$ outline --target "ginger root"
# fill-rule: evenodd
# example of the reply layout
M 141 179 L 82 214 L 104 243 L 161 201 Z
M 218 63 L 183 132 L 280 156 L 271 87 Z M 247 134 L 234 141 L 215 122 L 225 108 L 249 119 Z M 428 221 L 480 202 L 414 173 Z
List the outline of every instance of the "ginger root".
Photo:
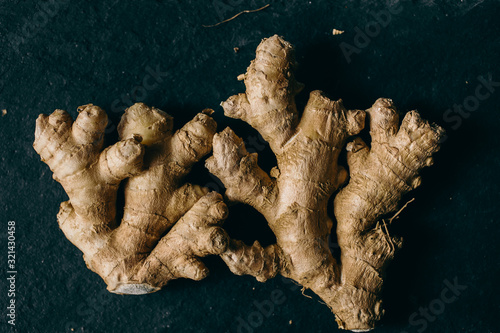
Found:
M 269 144 L 277 159 L 277 165 L 269 175 L 258 166 L 256 153 L 248 154 L 242 140 L 228 128 L 213 138 L 213 156 L 206 161 L 206 167 L 224 183 L 228 200 L 251 205 L 264 216 L 276 237 L 276 244 L 263 248 L 257 241 L 250 246 L 233 239 L 221 256 L 232 272 L 239 275 L 248 274 L 262 282 L 279 274 L 292 279 L 319 295 L 334 313 L 340 328 L 356 331 L 366 331 L 372 329 L 383 314 L 381 292 L 385 268 L 401 244 L 401 240 L 392 237 L 386 232 L 384 216 L 396 210 L 403 195 L 421 184 L 418 174 L 421 168 L 432 163 L 431 155 L 438 150 L 443 130 L 422 120 L 416 111 L 408 112 L 400 125 L 397 111 L 391 100 L 380 98 L 367 111 L 347 110 L 340 101 L 329 100 L 321 91 L 313 91 L 300 119 L 293 97 L 303 88 L 294 78 L 295 59 L 293 47 L 277 35 L 262 41 L 246 73 L 237 77 L 244 80 L 247 92 L 230 98 L 221 104 L 226 116 L 243 120 L 256 129 Z M 365 126 L 365 117 L 370 124 L 371 148 L 358 137 L 347 144 L 350 181 L 335 197 L 334 210 L 337 226 L 337 237 L 341 253 L 341 262 L 337 263 L 330 250 L 328 239 L 334 223 L 327 214 L 327 205 L 330 197 L 348 178 L 347 170 L 337 164 L 338 157 L 348 138 L 359 133 Z
M 340 328 L 356 331 L 372 330 L 383 314 L 381 294 L 385 269 L 402 244 L 402 240 L 388 235 L 385 216 L 397 210 L 403 195 L 420 185 L 419 170 L 432 164 L 432 155 L 438 150 L 443 131 L 440 127 L 422 120 L 417 111 L 408 112 L 400 125 L 398 112 L 390 99 L 379 98 L 369 110 L 346 110 L 341 100 L 331 100 L 320 91 L 313 91 L 300 118 L 295 103 L 295 96 L 304 87 L 294 79 L 295 64 L 293 47 L 277 35 L 261 42 L 246 74 L 240 75 L 246 86 L 246 93 L 230 97 L 222 106 L 227 116 L 243 120 L 259 131 L 277 157 L 277 166 L 268 174 L 259 167 L 256 153 L 248 153 L 242 140 L 229 128 L 216 135 L 216 123 L 210 116 L 211 110 L 205 110 L 176 132 L 172 134 L 172 118 L 160 110 L 138 103 L 127 109 L 118 127 L 119 142 L 103 150 L 103 134 L 108 118 L 103 110 L 91 104 L 80 107 L 76 121 L 65 111 L 57 110 L 49 116 L 41 115 L 37 119 L 34 148 L 54 173 L 54 179 L 61 183 L 70 198 L 59 207 L 58 222 L 66 237 L 83 252 L 87 266 L 102 277 L 111 292 L 125 294 L 143 294 L 157 291 L 171 280 L 178 278 L 203 279 L 209 272 L 199 258 L 212 254 L 220 256 L 233 273 L 252 275 L 262 282 L 280 274 L 315 292 L 332 310 Z M 263 215 L 276 237 L 276 243 L 264 248 L 256 241 L 252 246 L 230 238 L 220 226 L 229 213 L 221 195 L 182 181 L 193 165 L 213 149 L 213 155 L 206 162 L 206 167 L 224 183 L 228 200 L 251 205 Z M 340 264 L 335 260 L 329 248 L 329 237 L 334 224 L 327 212 L 328 200 L 341 187 L 333 202 L 337 237 L 340 249 Z M 123 180 L 124 214 L 117 215 L 117 194 Z M 372 142 L 368 146 L 358 137 L 349 139 L 364 130 L 367 121 Z M 337 163 L 344 146 L 347 150 L 348 171 Z
M 219 194 L 196 185 L 184 184 L 182 180 L 194 163 L 211 151 L 213 134 L 216 130 L 216 122 L 209 116 L 211 109 L 199 114 L 177 132 L 172 133 L 172 118 L 162 111 L 139 103 L 127 109 L 118 127 L 120 138 L 119 142 L 103 150 L 103 135 L 107 122 L 107 116 L 102 109 L 91 104 L 80 107 L 78 116 L 74 122 L 69 114 L 62 110 L 57 110 L 49 116 L 41 115 L 37 118 L 34 148 L 53 172 L 53 176 L 64 188 L 70 200 L 62 203 L 58 216 L 59 225 L 67 238 L 82 251 L 88 268 L 100 275 L 108 286 L 109 291 L 122 294 L 143 294 L 157 291 L 170 280 L 183 277 L 195 280 L 203 279 L 209 272 L 199 258 L 211 254 L 219 254 L 225 251 L 228 244 L 227 234 L 219 227 L 227 215 L 227 208 Z M 125 178 L 123 218 L 119 224 L 116 218 L 116 204 L 119 185 Z

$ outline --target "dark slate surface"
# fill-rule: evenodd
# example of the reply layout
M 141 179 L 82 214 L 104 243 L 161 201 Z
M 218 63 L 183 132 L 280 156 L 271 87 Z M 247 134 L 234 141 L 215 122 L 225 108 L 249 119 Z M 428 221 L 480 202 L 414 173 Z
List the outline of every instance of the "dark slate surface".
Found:
M 256 132 L 240 121 L 225 118 L 218 103 L 245 88 L 235 77 L 245 71 L 260 40 L 277 33 L 296 45 L 300 67 L 297 77 L 307 85 L 298 102 L 303 105 L 310 90 L 323 89 L 333 98 L 342 98 L 348 108 L 368 108 L 379 96 L 392 97 L 402 111 L 418 108 L 424 117 L 445 126 L 449 134 L 432 168 L 423 171 L 423 185 L 410 196 L 417 199 L 404 211 L 390 233 L 404 237 L 406 245 L 389 268 L 385 293 L 386 316 L 375 332 L 498 332 L 499 262 L 498 240 L 499 138 L 500 75 L 498 65 L 500 46 L 499 1 L 335 1 L 270 1 L 271 6 L 264 11 L 245 15 L 216 28 L 203 28 L 201 24 L 212 24 L 246 9 L 262 7 L 265 1 L 218 0 L 212 1 L 72 1 L 66 0 L 22 1 L 3 0 L 0 4 L 0 108 L 8 111 L 0 120 L 1 171 L 0 176 L 1 332 L 332 332 L 338 330 L 330 311 L 315 298 L 306 299 L 294 285 L 280 278 L 262 284 L 249 277 L 234 277 L 217 257 L 206 259 L 212 275 L 202 282 L 176 281 L 157 294 L 139 297 L 110 295 L 99 277 L 85 268 L 80 252 L 66 240 L 55 222 L 59 204 L 67 198 L 60 185 L 51 179 L 51 173 L 32 148 L 36 115 L 63 108 L 75 116 L 77 106 L 92 102 L 108 110 L 111 124 L 107 142 L 116 140 L 114 129 L 124 108 L 138 100 L 168 111 L 180 126 L 205 107 L 213 107 L 220 131 L 229 125 L 260 154 L 263 167 L 270 169 L 274 162 L 271 152 L 258 140 Z M 248 207 L 232 207 L 227 227 L 232 236 L 269 244 L 273 237 L 262 218 Z M 7 221 L 16 221 L 16 329 L 7 324 Z M 220 189 L 201 164 L 191 180 Z M 373 13 L 392 13 L 390 23 L 376 26 Z M 152 71 L 157 72 L 157 83 L 147 91 L 142 81 Z M 455 282 L 467 288 L 456 291 L 456 297 L 445 288 Z M 488 92 L 482 84 L 480 77 L 494 81 Z M 272 309 L 265 307 L 276 293 L 280 295 Z M 346 31 L 343 35 L 332 36 L 332 28 Z M 360 32 L 367 28 L 370 37 L 363 39 Z M 354 53 L 345 57 L 340 45 Z

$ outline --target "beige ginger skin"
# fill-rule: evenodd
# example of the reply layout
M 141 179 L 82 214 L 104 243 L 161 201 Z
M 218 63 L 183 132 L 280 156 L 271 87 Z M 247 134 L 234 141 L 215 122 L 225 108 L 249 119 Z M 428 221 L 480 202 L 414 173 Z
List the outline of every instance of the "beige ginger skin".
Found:
M 34 147 L 68 194 L 69 200 L 61 204 L 57 220 L 66 237 L 83 252 L 87 266 L 102 277 L 111 292 L 125 294 L 143 294 L 156 291 L 175 278 L 203 279 L 209 272 L 199 258 L 219 254 L 233 273 L 252 275 L 262 282 L 280 274 L 315 292 L 331 309 L 340 328 L 356 331 L 370 331 L 383 314 L 381 294 L 385 269 L 403 242 L 389 235 L 384 217 L 398 210 L 402 196 L 420 185 L 419 170 L 432 164 L 432 156 L 438 149 L 444 130 L 421 119 L 417 111 L 407 112 L 400 125 L 399 115 L 391 100 L 380 98 L 367 110 L 347 110 L 340 100 L 332 101 L 320 91 L 313 91 L 300 117 L 295 104 L 295 96 L 304 87 L 294 79 L 295 60 L 293 46 L 276 35 L 262 41 L 246 73 L 237 77 L 245 82 L 246 92 L 229 98 L 222 105 L 226 116 L 243 120 L 256 129 L 269 144 L 277 159 L 277 166 L 268 174 L 258 166 L 256 153 L 248 153 L 242 140 L 229 127 L 216 135 L 216 123 L 210 116 L 211 110 L 205 110 L 176 132 L 172 131 L 172 118 L 162 111 L 139 103 L 127 109 L 118 127 L 120 141 L 103 150 L 103 133 L 107 123 L 106 112 L 92 104 L 81 106 L 75 122 L 66 111 L 57 110 L 49 116 L 41 115 L 37 120 Z M 276 243 L 264 248 L 256 241 L 252 246 L 230 238 L 220 226 L 229 213 L 221 195 L 182 181 L 193 165 L 213 149 L 213 155 L 205 161 L 207 168 L 225 184 L 227 200 L 251 205 L 264 216 L 276 237 Z M 340 251 L 340 263 L 335 260 L 330 250 L 328 239 L 335 224 Z M 123 214 L 117 214 L 117 192 L 122 181 L 124 194 Z M 369 146 L 355 136 L 367 126 L 372 140 Z M 337 190 L 334 205 L 335 223 L 327 213 L 328 201 Z M 345 146 L 347 150 L 348 171 L 336 162 Z
M 199 186 L 183 183 L 182 179 L 188 173 L 195 162 L 211 151 L 213 136 L 216 130 L 216 123 L 209 115 L 211 110 L 201 113 L 176 132 L 172 133 L 172 118 L 162 111 L 139 103 L 127 109 L 118 127 L 121 141 L 103 150 L 103 135 L 107 122 L 107 116 L 103 110 L 91 104 L 80 107 L 78 116 L 74 123 L 68 112 L 57 110 L 49 116 L 41 115 L 37 120 L 34 147 L 53 172 L 54 179 L 61 183 L 69 197 L 69 201 L 62 202 L 58 216 L 59 225 L 67 238 L 83 252 L 87 266 L 103 278 L 111 292 L 126 294 L 142 294 L 157 291 L 170 280 L 183 277 L 195 280 L 203 279 L 209 272 L 199 258 L 211 254 L 219 254 L 227 249 L 228 239 L 225 231 L 219 227 L 227 215 L 227 208 L 220 195 Z M 123 217 L 120 223 L 116 219 L 116 200 L 119 183 L 125 179 Z
M 206 167 L 224 183 L 229 201 L 241 202 L 252 206 L 264 216 L 276 237 L 276 243 L 264 248 L 257 242 L 250 246 L 232 239 L 228 248 L 221 256 L 233 273 L 254 275 L 261 282 L 280 274 L 292 279 L 321 297 L 335 315 L 340 328 L 356 331 L 372 330 L 383 314 L 381 292 L 385 267 L 401 244 L 401 240 L 391 237 L 384 231 L 382 217 L 397 210 L 402 196 L 420 184 L 419 170 L 432 163 L 431 155 L 438 150 L 443 130 L 422 120 L 416 111 L 408 112 L 400 125 L 397 111 L 391 100 L 381 98 L 367 111 L 345 109 L 341 101 L 331 101 L 320 91 L 313 91 L 300 119 L 293 98 L 303 88 L 294 78 L 295 59 L 293 47 L 277 35 L 262 41 L 246 73 L 237 78 L 244 80 L 246 92 L 229 98 L 222 105 L 226 116 L 243 120 L 256 129 L 269 144 L 277 159 L 277 167 L 273 168 L 269 175 L 258 166 L 256 153 L 248 154 L 243 141 L 228 128 L 213 137 L 213 156 L 206 161 Z M 370 148 L 358 137 L 347 143 L 349 175 L 349 183 L 336 195 L 334 207 L 337 236 L 341 253 L 340 264 L 334 259 L 328 245 L 328 238 L 334 224 L 327 213 L 328 198 L 348 179 L 347 171 L 337 164 L 338 157 L 349 137 L 358 134 L 368 122 L 372 141 Z

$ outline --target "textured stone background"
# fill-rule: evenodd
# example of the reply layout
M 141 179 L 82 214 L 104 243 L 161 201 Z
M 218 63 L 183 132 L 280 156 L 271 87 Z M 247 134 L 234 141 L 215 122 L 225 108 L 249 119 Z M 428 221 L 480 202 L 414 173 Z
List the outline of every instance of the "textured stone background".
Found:
M 249 277 L 234 277 L 217 257 L 206 259 L 212 275 L 202 282 L 176 281 L 159 293 L 138 297 L 108 294 L 101 279 L 86 268 L 79 251 L 66 240 L 56 224 L 59 203 L 67 198 L 60 185 L 51 179 L 51 173 L 32 148 L 36 115 L 63 108 L 75 116 L 77 106 L 93 102 L 108 111 L 110 120 L 108 143 L 116 139 L 115 127 L 123 111 L 131 102 L 142 101 L 173 114 L 178 127 L 206 107 L 215 108 L 219 131 L 229 125 L 260 154 L 263 167 L 270 169 L 275 161 L 269 150 L 259 142 L 256 132 L 242 122 L 225 118 L 218 103 L 245 88 L 235 77 L 245 71 L 261 39 L 278 33 L 296 46 L 300 68 L 296 77 L 307 85 L 298 101 L 303 106 L 310 90 L 323 89 L 333 98 L 342 98 L 348 108 L 367 108 L 379 97 L 392 97 L 402 112 L 417 108 L 424 117 L 445 126 L 449 135 L 432 168 L 423 171 L 423 185 L 406 199 L 416 198 L 393 227 L 390 234 L 403 236 L 406 244 L 388 270 L 385 297 L 386 315 L 376 332 L 499 332 L 499 253 L 498 249 L 499 135 L 500 83 L 481 102 L 475 96 L 480 76 L 500 82 L 498 67 L 500 46 L 499 1 L 335 1 L 268 1 L 272 5 L 263 11 L 238 17 L 233 21 L 214 28 L 203 28 L 246 9 L 257 9 L 268 2 L 232 0 L 198 1 L 106 1 L 61 0 L 19 1 L 0 1 L 0 108 L 8 111 L 0 120 L 0 270 L 1 332 L 16 331 L 6 324 L 7 289 L 6 278 L 7 220 L 17 222 L 17 332 L 336 332 L 333 314 L 315 298 L 306 299 L 294 285 L 280 278 L 261 284 Z M 262 218 L 247 207 L 232 208 L 226 225 L 232 236 L 251 242 L 255 239 L 269 245 L 273 237 Z M 442 309 L 441 293 L 452 280 L 468 287 Z M 201 164 L 192 180 L 221 190 Z M 391 22 L 384 27 L 373 25 L 374 13 L 391 13 Z M 258 304 L 268 305 L 274 289 L 283 294 L 271 311 L 259 310 Z M 346 58 L 340 45 L 357 47 L 356 53 Z M 428 320 L 418 313 L 420 308 L 430 308 Z M 362 40 L 359 32 L 367 28 L 371 38 Z M 343 35 L 332 36 L 332 28 L 346 31 Z M 156 72 L 156 80 L 150 80 L 150 72 Z M 452 107 L 462 105 L 462 114 Z

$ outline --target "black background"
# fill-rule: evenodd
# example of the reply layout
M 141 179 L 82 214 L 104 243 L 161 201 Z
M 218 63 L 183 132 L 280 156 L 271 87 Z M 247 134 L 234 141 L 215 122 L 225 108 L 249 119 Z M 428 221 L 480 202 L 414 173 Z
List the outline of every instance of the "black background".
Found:
M 311 90 L 322 89 L 333 98 L 342 98 L 347 108 L 367 108 L 379 97 L 391 97 L 402 112 L 417 108 L 423 117 L 444 126 L 449 134 L 432 166 L 423 172 L 423 185 L 404 199 L 416 198 L 391 229 L 391 234 L 403 236 L 406 244 L 388 270 L 384 300 L 387 314 L 375 332 L 471 332 L 499 332 L 499 242 L 498 214 L 499 164 L 498 147 L 500 87 L 474 106 L 479 75 L 499 83 L 500 11 L 499 1 L 315 1 L 160 1 L 52 1 L 56 6 L 43 7 L 48 1 L 0 1 L 0 108 L 8 111 L 0 120 L 1 302 L 1 331 L 15 330 L 6 323 L 7 289 L 7 221 L 16 220 L 17 271 L 17 332 L 251 332 L 240 328 L 239 318 L 251 323 L 253 332 L 332 332 L 338 330 L 331 312 L 314 297 L 308 300 L 294 285 L 278 277 L 262 285 L 250 277 L 234 277 L 217 257 L 206 260 L 212 275 L 200 282 L 176 280 L 159 293 L 139 297 L 108 294 L 101 279 L 86 268 L 79 251 L 65 239 L 56 222 L 59 203 L 68 197 L 32 148 L 36 115 L 62 108 L 76 116 L 76 107 L 91 102 L 108 110 L 110 125 L 107 143 L 116 141 L 115 126 L 128 103 L 138 101 L 161 108 L 174 116 L 178 127 L 206 107 L 214 108 L 219 131 L 230 126 L 251 145 L 259 153 L 261 165 L 268 170 L 276 163 L 268 148 L 262 146 L 255 131 L 241 121 L 225 118 L 219 103 L 245 88 L 235 77 L 244 73 L 261 39 L 278 33 L 296 46 L 299 67 L 297 78 L 307 86 L 297 99 L 302 106 Z M 231 235 L 249 242 L 258 239 L 265 245 L 274 240 L 263 218 L 246 206 L 232 207 L 226 225 Z M 438 309 L 446 280 L 467 286 L 452 303 Z M 270 301 L 273 290 L 281 290 L 284 300 L 268 313 L 258 315 L 256 302 Z M 191 181 L 222 190 L 200 163 L 191 177 Z M 272 5 L 261 12 L 246 14 L 215 28 L 203 28 L 202 24 L 212 24 L 246 9 L 256 9 L 268 3 Z M 409 322 L 411 314 L 432 305 L 437 313 L 424 323 Z M 390 23 L 376 31 L 373 13 L 393 11 Z M 144 90 L 143 80 L 151 70 L 161 71 L 155 89 Z M 340 47 L 342 42 L 361 47 L 348 61 Z M 452 108 L 465 102 L 470 112 L 459 115 Z M 368 27 L 372 38 L 362 41 L 358 31 Z M 332 29 L 346 30 L 344 34 L 333 36 Z

